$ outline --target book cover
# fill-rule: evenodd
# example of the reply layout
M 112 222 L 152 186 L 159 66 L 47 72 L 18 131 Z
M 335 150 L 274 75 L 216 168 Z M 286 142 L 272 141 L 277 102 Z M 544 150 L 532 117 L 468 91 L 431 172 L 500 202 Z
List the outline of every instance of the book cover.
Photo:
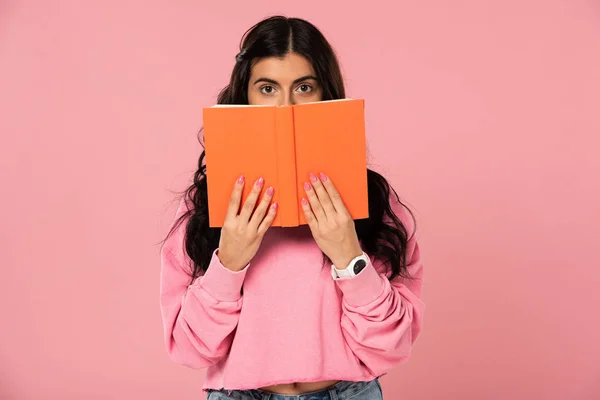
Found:
M 309 174 L 323 172 L 332 179 L 353 219 L 368 218 L 368 203 L 364 101 L 359 99 L 343 99 L 285 106 L 219 105 L 203 109 L 204 137 L 208 194 L 209 222 L 211 227 L 222 227 L 235 180 L 241 175 L 245 175 L 246 181 L 242 198 L 243 205 L 256 179 L 263 176 L 265 183 L 261 196 L 270 185 L 276 190 L 272 202 L 279 202 L 279 208 L 272 226 L 292 227 L 307 224 L 299 201 L 306 195 L 302 184 L 309 179 Z

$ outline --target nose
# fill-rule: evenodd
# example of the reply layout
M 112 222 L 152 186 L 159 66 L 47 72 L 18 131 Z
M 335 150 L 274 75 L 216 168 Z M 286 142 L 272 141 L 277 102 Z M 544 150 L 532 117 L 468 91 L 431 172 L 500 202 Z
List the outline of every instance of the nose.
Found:
M 288 106 L 294 104 L 292 93 L 285 93 L 285 91 L 281 97 L 280 104 L 278 105 L 283 106 Z

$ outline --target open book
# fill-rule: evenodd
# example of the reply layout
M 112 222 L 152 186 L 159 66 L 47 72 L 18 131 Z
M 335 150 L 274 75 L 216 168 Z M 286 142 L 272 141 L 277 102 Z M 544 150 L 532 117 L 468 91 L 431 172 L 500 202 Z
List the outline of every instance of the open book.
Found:
M 273 226 L 299 226 L 307 223 L 301 205 L 301 198 L 306 196 L 303 185 L 311 172 L 317 175 L 322 172 L 331 178 L 353 219 L 368 218 L 366 147 L 364 113 L 364 100 L 344 99 L 285 106 L 219 105 L 203 109 L 204 135 L 208 195 L 209 223 L 210 227 L 222 227 L 234 183 L 240 175 L 244 175 L 246 179 L 242 200 L 243 205 L 256 179 L 263 176 L 265 183 L 260 199 L 270 185 L 276 190 L 272 202 L 278 202 L 279 206 Z

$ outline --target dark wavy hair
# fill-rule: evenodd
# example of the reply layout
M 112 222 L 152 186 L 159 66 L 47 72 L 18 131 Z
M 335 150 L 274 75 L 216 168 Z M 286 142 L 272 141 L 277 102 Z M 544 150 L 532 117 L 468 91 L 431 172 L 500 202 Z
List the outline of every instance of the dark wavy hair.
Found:
M 344 84 L 335 52 L 320 31 L 312 24 L 302 19 L 274 16 L 263 20 L 249 29 L 242 37 L 239 53 L 228 84 L 218 95 L 218 104 L 248 104 L 248 85 L 253 62 L 266 57 L 282 57 L 291 52 L 304 56 L 312 65 L 315 71 L 317 80 L 322 88 L 323 100 L 329 100 L 345 98 Z M 390 281 L 399 276 L 410 279 L 406 263 L 406 249 L 409 238 L 406 228 L 392 210 L 390 202 L 392 193 L 401 206 L 405 207 L 414 221 L 414 216 L 400 200 L 396 192 L 382 175 L 372 170 L 367 169 L 369 209 L 369 218 L 354 221 L 359 239 L 365 252 L 381 259 L 391 267 Z M 183 193 L 187 202 L 193 205 L 176 220 L 167 237 L 186 219 L 185 249 L 193 263 L 192 281 L 207 270 L 212 254 L 219 244 L 221 228 L 209 228 L 205 153 L 203 149 L 198 161 L 198 168 L 194 175 L 192 184 Z M 324 254 L 324 263 L 331 261 Z

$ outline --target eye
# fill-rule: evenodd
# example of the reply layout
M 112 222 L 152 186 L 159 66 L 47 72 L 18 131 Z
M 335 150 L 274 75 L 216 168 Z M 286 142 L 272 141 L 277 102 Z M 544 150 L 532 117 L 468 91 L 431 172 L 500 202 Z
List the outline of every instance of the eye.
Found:
M 265 85 L 260 88 L 260 92 L 267 95 L 273 94 L 275 92 L 275 88 L 273 86 L 269 85 Z
M 307 84 L 302 84 L 298 86 L 297 90 L 302 93 L 308 93 L 312 91 L 313 89 L 311 85 Z

